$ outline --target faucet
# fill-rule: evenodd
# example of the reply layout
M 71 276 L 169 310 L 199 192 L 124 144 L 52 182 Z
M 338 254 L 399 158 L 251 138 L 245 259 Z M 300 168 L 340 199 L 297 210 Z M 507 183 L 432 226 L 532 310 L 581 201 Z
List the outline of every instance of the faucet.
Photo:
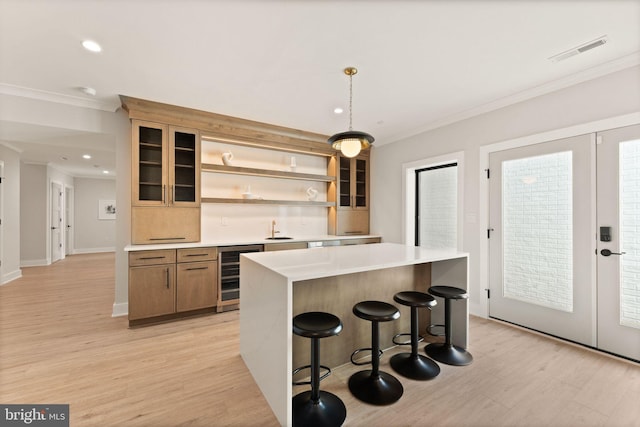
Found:
M 275 234 L 280 233 L 280 231 L 276 231 L 275 228 L 276 224 L 276 220 L 273 220 L 271 226 L 272 224 L 271 231 L 271 237 L 272 239 L 275 238 Z

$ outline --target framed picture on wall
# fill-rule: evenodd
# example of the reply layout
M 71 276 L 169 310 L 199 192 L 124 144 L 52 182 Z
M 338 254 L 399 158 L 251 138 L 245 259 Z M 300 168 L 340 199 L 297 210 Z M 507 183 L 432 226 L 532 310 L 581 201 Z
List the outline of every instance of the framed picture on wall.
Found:
M 98 220 L 116 220 L 116 204 L 115 200 L 98 200 Z

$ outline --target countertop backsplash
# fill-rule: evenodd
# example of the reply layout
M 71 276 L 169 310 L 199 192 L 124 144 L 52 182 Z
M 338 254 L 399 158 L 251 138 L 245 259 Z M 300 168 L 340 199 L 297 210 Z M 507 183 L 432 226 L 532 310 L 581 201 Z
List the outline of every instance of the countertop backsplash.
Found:
M 258 205 L 210 204 L 203 204 L 201 210 L 201 240 L 205 241 L 265 238 L 270 236 L 272 221 L 276 221 L 275 230 L 280 232 L 275 236 L 292 237 L 298 239 L 327 234 L 327 207 L 313 207 Z

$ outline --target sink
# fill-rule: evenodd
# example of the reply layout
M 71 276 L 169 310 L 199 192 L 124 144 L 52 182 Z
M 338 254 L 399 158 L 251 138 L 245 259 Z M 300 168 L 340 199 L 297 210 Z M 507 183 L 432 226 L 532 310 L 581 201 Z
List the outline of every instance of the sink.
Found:
M 266 240 L 287 240 L 294 239 L 291 237 L 278 236 L 276 237 L 267 237 Z

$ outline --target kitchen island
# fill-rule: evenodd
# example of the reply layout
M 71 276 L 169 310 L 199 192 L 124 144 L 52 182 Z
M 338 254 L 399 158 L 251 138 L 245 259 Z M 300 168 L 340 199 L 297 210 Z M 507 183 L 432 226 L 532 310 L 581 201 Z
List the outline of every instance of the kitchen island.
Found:
M 341 318 L 345 328 L 339 336 L 326 339 L 321 345 L 321 363 L 332 368 L 348 362 L 351 352 L 357 348 L 370 346 L 370 325 L 356 319 L 351 310 L 355 303 L 365 300 L 379 300 L 393 303 L 393 294 L 403 290 L 419 290 L 425 292 L 431 285 L 448 285 L 468 289 L 468 257 L 466 253 L 448 250 L 433 250 L 391 243 L 380 243 L 356 246 L 327 247 L 276 252 L 247 254 L 241 256 L 240 303 L 240 348 L 243 359 L 281 425 L 291 425 L 292 373 L 294 367 L 309 364 L 309 340 L 292 334 L 292 320 L 295 315 L 309 311 L 327 311 Z M 454 325 L 453 343 L 463 348 L 468 346 L 468 304 L 454 304 L 452 315 Z M 400 307 L 402 314 L 400 321 L 380 326 L 381 348 L 392 346 L 391 337 L 400 332 L 408 332 L 409 313 Z M 443 303 L 432 311 L 431 323 L 442 323 Z

